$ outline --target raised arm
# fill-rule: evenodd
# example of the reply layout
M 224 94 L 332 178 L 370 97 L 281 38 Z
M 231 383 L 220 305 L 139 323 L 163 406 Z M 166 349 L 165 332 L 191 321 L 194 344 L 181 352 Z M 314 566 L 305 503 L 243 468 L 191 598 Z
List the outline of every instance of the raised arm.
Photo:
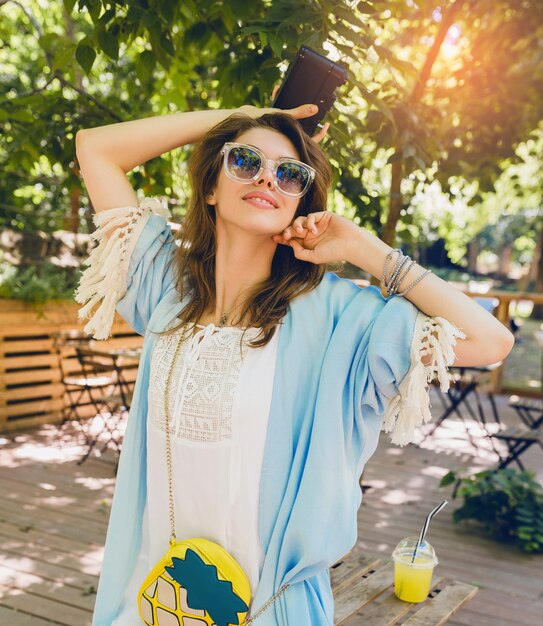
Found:
M 198 141 L 214 126 L 235 112 L 242 112 L 253 117 L 278 110 L 245 106 L 232 110 L 208 110 L 178 113 L 141 119 L 81 130 L 76 134 L 76 151 L 82 175 L 95 211 L 101 211 L 121 206 L 136 205 L 137 197 L 126 176 L 129 171 L 151 159 L 178 147 Z M 286 112 L 299 119 L 315 113 L 306 104 Z
M 414 285 L 405 297 L 427 316 L 444 318 L 465 334 L 466 338 L 457 344 L 455 351 L 456 359 L 452 365 L 461 366 L 475 366 L 492 364 L 506 358 L 514 344 L 514 336 L 503 324 L 472 299 L 455 287 L 434 274 L 430 274 Z M 272 237 L 279 243 L 291 245 L 297 258 L 315 263 L 330 263 L 345 260 L 381 279 L 387 257 L 392 248 L 367 230 L 354 224 L 351 220 L 330 212 L 321 212 L 298 217 L 282 234 Z M 427 270 L 416 264 L 404 278 L 406 287 L 423 276 Z M 392 266 L 386 271 L 391 272 Z

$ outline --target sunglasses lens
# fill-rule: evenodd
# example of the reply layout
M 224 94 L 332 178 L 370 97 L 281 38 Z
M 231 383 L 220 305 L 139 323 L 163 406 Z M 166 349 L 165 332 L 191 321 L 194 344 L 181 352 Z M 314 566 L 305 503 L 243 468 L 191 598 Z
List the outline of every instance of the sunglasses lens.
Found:
M 260 170 L 261 164 L 261 158 L 257 153 L 249 148 L 243 147 L 232 147 L 229 152 L 227 160 L 227 166 L 230 173 L 236 178 L 240 180 L 250 180 L 254 178 Z
M 297 163 L 289 162 L 282 162 L 277 169 L 277 183 L 279 188 L 287 194 L 301 194 L 306 188 L 310 178 L 309 170 Z

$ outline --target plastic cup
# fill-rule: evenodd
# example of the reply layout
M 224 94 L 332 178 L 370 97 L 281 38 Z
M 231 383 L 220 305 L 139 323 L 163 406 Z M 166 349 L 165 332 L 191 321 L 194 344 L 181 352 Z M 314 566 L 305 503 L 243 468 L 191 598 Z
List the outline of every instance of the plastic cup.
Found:
M 403 601 L 415 603 L 423 602 L 429 595 L 434 567 L 439 563 L 432 546 L 424 540 L 418 547 L 414 562 L 413 555 L 418 541 L 418 537 L 408 537 L 399 543 L 392 554 L 392 558 L 394 562 L 394 589 L 396 597 Z

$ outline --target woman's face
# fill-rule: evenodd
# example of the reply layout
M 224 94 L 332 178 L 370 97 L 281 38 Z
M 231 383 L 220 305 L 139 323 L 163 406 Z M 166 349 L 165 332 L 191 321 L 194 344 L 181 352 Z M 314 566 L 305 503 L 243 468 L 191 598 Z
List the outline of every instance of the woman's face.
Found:
M 270 237 L 281 232 L 291 223 L 294 218 L 300 199 L 286 196 L 274 188 L 274 173 L 267 166 L 255 182 L 245 184 L 229 179 L 226 175 L 222 166 L 215 189 L 208 199 L 208 203 L 215 207 L 218 228 L 221 223 L 226 227 L 236 227 L 257 235 Z M 281 133 L 265 128 L 255 128 L 244 132 L 233 141 L 248 144 L 261 150 L 268 159 L 276 160 L 282 157 L 289 157 L 300 160 L 300 156 L 291 141 Z

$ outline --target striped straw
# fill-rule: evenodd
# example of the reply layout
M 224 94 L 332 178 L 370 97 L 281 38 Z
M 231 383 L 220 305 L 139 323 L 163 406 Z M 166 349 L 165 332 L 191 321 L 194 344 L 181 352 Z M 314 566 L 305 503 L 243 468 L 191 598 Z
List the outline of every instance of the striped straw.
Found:
M 411 563 L 414 563 L 416 557 L 417 551 L 420 546 L 424 541 L 431 519 L 438 513 L 448 504 L 448 500 L 444 500 L 434 509 L 427 516 L 414 551 Z

